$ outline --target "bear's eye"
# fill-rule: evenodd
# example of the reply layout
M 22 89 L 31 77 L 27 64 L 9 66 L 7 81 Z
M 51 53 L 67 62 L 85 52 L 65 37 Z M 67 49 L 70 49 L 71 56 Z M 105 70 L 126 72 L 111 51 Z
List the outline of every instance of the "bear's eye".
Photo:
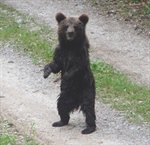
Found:
M 74 29 L 77 30 L 80 28 L 78 26 L 74 26 Z
M 84 26 L 84 24 L 80 22 L 79 23 L 80 26 Z
M 64 28 L 66 29 L 70 26 L 67 25 L 65 25 Z

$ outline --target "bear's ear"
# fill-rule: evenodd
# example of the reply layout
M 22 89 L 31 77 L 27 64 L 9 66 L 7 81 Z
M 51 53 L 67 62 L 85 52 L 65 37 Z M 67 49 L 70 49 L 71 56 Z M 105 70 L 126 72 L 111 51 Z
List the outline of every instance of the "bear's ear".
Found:
M 80 21 L 85 25 L 86 25 L 89 19 L 88 15 L 86 14 L 82 14 L 79 18 Z
M 66 17 L 65 15 L 61 13 L 57 13 L 55 17 L 58 23 L 59 23 L 63 20 L 67 18 Z

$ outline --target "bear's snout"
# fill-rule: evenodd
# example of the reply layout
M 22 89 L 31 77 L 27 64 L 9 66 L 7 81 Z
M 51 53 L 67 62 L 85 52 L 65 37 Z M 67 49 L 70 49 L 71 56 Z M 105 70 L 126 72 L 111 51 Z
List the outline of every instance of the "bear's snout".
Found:
M 74 33 L 75 32 L 68 32 L 68 35 L 69 37 L 73 37 Z
M 74 30 L 75 32 L 74 28 L 70 27 L 68 27 L 66 35 L 67 35 L 67 40 L 73 40 L 75 38 L 75 34 Z

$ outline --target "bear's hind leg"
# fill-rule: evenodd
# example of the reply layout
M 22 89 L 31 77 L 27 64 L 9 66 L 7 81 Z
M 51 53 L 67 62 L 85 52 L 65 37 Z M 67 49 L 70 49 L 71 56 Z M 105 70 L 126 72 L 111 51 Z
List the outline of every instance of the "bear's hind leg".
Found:
M 54 127 L 60 127 L 68 124 L 70 118 L 68 110 L 66 113 L 63 109 L 65 108 L 60 109 L 58 106 L 58 112 L 60 116 L 60 121 L 55 122 L 51 125 Z
M 70 117 L 70 112 L 74 110 L 72 109 L 76 108 L 74 107 L 74 103 L 70 102 L 68 103 L 63 100 L 63 102 L 59 97 L 57 107 L 58 108 L 58 112 L 60 116 L 60 121 L 56 122 L 54 122 L 52 126 L 55 127 L 60 127 L 68 124 Z
M 94 107 L 94 102 L 93 104 L 91 100 L 88 104 L 88 102 L 84 102 L 84 103 L 81 108 L 84 114 L 85 114 L 87 127 L 82 131 L 82 134 L 88 134 L 94 132 L 96 129 L 96 125 L 95 121 L 96 119 Z
M 61 120 L 53 123 L 52 126 L 55 127 L 59 127 L 64 126 L 68 124 L 69 120 L 65 122 L 61 117 Z

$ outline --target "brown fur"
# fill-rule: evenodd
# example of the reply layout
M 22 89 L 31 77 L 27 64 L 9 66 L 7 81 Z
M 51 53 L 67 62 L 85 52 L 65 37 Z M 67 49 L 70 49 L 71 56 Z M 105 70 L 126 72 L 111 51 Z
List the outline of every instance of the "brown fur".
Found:
M 58 23 L 58 37 L 59 43 L 55 51 L 53 61 L 46 65 L 44 69 L 44 78 L 47 78 L 51 72 L 56 73 L 61 72 L 61 92 L 59 97 L 57 106 L 60 117 L 60 121 L 54 123 L 53 126 L 58 127 L 63 126 L 68 124 L 70 117 L 70 113 L 79 108 L 82 110 L 86 118 L 87 128 L 82 131 L 83 135 L 84 134 L 92 133 L 96 128 L 95 119 L 96 121 L 95 110 L 95 84 L 93 75 L 91 71 L 90 65 L 88 47 L 89 49 L 89 43 L 85 31 L 85 27 L 88 21 L 88 15 L 84 14 L 77 18 L 75 17 L 67 17 L 61 13 L 56 14 L 56 19 Z

